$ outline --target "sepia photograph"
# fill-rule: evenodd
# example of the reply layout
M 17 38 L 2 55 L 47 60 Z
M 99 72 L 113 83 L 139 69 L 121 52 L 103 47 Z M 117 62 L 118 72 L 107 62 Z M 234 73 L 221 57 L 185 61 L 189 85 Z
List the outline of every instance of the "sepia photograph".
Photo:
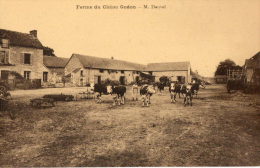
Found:
M 260 166 L 260 0 L 0 0 L 0 167 L 195 167 Z

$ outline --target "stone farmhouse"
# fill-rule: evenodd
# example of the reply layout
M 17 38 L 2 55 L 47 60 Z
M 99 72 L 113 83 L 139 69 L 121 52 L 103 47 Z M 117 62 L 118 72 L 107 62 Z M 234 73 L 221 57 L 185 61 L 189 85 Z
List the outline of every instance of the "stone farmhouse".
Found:
M 77 54 L 72 54 L 72 55 L 65 68 L 65 75 L 70 76 L 73 84 L 79 86 L 83 86 L 87 83 L 100 83 L 106 79 L 119 81 L 122 84 L 127 84 L 135 82 L 141 79 L 145 78 L 145 76 L 154 76 L 155 82 L 159 81 L 160 77 L 165 76 L 169 77 L 173 81 L 179 81 L 183 83 L 191 83 L 191 68 L 189 62 L 182 62 L 160 63 L 154 63 L 146 65 L 143 65 L 125 61 L 105 58 L 102 58 Z
M 169 77 L 171 80 L 172 81 L 178 81 L 182 83 L 190 83 L 191 81 L 191 67 L 190 62 L 166 62 L 164 63 L 151 63 L 147 65 L 146 71 L 150 72 L 151 75 L 155 76 L 155 81 L 158 82 L 160 78 L 160 77 L 165 76 Z
M 75 85 L 79 86 L 83 86 L 87 84 L 88 83 L 100 83 L 108 79 L 114 81 L 119 81 L 121 85 L 122 84 L 128 84 L 139 80 L 139 76 L 140 72 L 145 70 L 145 65 L 138 64 L 130 62 L 119 60 L 104 58 L 89 56 L 77 54 L 72 54 L 65 68 L 65 75 L 67 76 L 71 76 L 72 83 Z
M 43 75 L 43 46 L 37 37 L 37 31 L 35 30 L 30 31 L 30 33 L 22 33 L 8 30 L 0 29 L 0 76 L 2 80 L 13 79 L 14 77 L 11 72 L 17 72 L 26 79 L 42 79 Z

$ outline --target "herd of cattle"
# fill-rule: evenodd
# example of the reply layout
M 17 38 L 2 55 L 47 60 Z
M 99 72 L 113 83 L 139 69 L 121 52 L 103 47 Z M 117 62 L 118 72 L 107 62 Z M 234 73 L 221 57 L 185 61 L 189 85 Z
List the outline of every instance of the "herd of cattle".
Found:
M 137 83 L 132 85 L 132 100 L 137 101 L 140 94 L 141 98 L 142 104 L 142 106 L 149 106 L 151 103 L 150 99 L 152 95 L 156 93 L 157 92 L 161 93 L 164 88 L 168 86 L 169 90 L 171 103 L 177 102 L 176 101 L 176 97 L 179 96 L 179 98 L 183 97 L 183 102 L 184 106 L 188 105 L 192 106 L 192 100 L 193 96 L 197 96 L 199 89 L 200 85 L 199 83 L 187 84 L 181 84 L 177 82 L 172 82 L 167 85 L 166 85 L 162 83 L 158 82 L 159 83 L 138 85 Z M 86 93 L 89 94 L 93 95 L 93 98 L 95 98 L 97 103 L 102 103 L 102 98 L 101 100 L 102 95 L 112 95 L 113 99 L 113 105 L 120 105 L 125 103 L 126 86 L 121 85 L 107 84 L 93 84 L 95 85 L 91 85 L 87 86 L 87 90 Z

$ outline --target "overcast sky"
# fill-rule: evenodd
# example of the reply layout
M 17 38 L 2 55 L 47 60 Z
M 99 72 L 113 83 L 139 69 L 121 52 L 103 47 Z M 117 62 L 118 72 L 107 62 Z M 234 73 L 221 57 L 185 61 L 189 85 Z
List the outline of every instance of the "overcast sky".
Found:
M 23 0 L 0 0 L 0 28 L 12 30 L 26 33 L 33 29 L 38 30 L 38 36 L 43 45 L 48 46 L 54 49 L 57 56 L 62 57 L 70 57 L 72 53 L 76 53 L 94 56 L 119 59 L 143 64 L 157 62 L 165 62 L 190 61 L 193 70 L 197 70 L 201 75 L 208 76 L 213 76 L 215 69 L 219 62 L 227 58 L 234 60 L 238 65 L 243 65 L 244 61 L 260 51 L 260 0 L 122 0 L 120 1 L 112 0 Z M 135 5 L 140 8 L 133 10 L 108 9 L 94 10 L 77 10 L 75 5 L 98 5 Z M 143 9 L 144 4 L 166 5 L 166 9 Z

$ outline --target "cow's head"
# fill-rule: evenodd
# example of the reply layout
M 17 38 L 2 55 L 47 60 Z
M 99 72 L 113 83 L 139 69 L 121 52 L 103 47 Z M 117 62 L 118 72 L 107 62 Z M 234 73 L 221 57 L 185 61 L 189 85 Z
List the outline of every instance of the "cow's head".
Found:
M 108 94 L 112 94 L 113 93 L 113 89 L 112 85 L 108 85 L 107 88 L 107 92 Z
M 187 92 L 191 91 L 191 87 L 193 87 L 191 85 L 187 85 L 186 88 L 186 90 Z
M 171 83 L 170 86 L 171 89 L 174 89 L 175 87 L 175 83 Z
M 155 87 L 151 85 L 147 87 L 147 92 L 150 94 L 155 94 L 156 92 L 155 88 L 153 88 Z

